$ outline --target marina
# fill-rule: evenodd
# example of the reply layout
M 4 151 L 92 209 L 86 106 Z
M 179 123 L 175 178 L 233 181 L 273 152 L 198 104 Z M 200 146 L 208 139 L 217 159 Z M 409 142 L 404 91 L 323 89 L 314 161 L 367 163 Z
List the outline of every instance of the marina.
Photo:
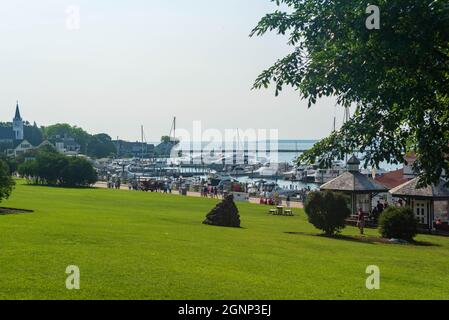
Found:
M 166 156 L 157 158 L 148 158 L 140 157 L 117 159 L 108 158 L 95 161 L 95 166 L 103 183 L 113 186 L 118 183 L 134 190 L 147 189 L 147 184 L 158 185 L 161 191 L 176 190 L 180 192 L 200 192 L 205 188 L 217 188 L 217 192 L 221 194 L 238 190 L 248 194 L 252 197 L 271 198 L 290 198 L 303 201 L 308 192 L 319 189 L 319 186 L 330 181 L 343 173 L 347 170 L 345 162 L 335 161 L 330 168 L 324 169 L 317 166 L 302 166 L 296 164 L 296 159 L 303 151 L 311 148 L 316 141 L 304 140 L 292 140 L 290 141 L 280 141 L 278 145 L 284 152 L 277 153 L 249 152 L 248 150 L 227 152 L 199 152 L 189 151 L 187 155 L 181 154 L 177 157 L 169 157 L 174 153 L 170 151 Z M 365 170 L 361 172 L 366 176 L 381 175 L 385 170 Z M 176 145 L 172 148 L 187 148 L 181 145 Z M 273 163 L 270 155 L 277 159 Z

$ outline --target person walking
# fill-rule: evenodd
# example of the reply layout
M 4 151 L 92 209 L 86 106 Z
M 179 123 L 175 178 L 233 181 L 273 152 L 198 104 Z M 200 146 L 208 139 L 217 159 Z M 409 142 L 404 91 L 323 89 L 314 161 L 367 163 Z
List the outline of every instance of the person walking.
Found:
M 364 234 L 365 220 L 365 216 L 362 209 L 360 208 L 358 212 L 358 216 L 357 227 L 359 228 L 361 236 L 362 235 Z
M 384 205 L 379 201 L 377 203 L 377 210 L 380 215 L 382 213 L 384 209 Z

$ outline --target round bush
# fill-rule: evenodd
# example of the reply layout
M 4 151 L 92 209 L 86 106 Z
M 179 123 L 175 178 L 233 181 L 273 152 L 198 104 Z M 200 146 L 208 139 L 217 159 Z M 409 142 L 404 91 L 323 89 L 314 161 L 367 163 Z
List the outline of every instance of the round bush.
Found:
M 347 203 L 347 197 L 342 194 L 329 191 L 324 192 L 313 192 L 308 195 L 305 205 L 305 211 L 308 217 L 309 222 L 319 229 L 323 231 L 328 235 L 333 235 L 341 231 L 346 226 L 346 219 L 352 214 Z
M 398 208 L 394 207 L 389 207 L 382 213 L 379 219 L 379 230 L 382 236 L 382 237 L 390 239 L 394 238 L 408 241 L 412 241 L 418 232 L 418 222 L 414 215 L 413 210 L 409 207 L 402 207 Z

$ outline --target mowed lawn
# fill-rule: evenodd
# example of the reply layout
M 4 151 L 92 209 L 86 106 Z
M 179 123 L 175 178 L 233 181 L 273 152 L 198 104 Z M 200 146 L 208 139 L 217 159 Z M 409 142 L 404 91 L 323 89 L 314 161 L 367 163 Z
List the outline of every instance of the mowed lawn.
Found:
M 432 246 L 405 246 L 332 239 L 316 236 L 319 232 L 308 223 L 302 211 L 295 217 L 267 216 L 267 207 L 249 204 L 238 204 L 242 222 L 242 229 L 212 227 L 201 224 L 206 214 L 215 204 L 215 200 L 136 192 L 94 189 L 66 189 L 30 186 L 19 184 L 10 199 L 0 206 L 35 210 L 30 214 L 0 216 L 0 299 L 449 299 L 449 238 L 421 235 L 417 240 L 431 242 Z M 381 271 L 381 289 L 373 292 L 365 288 L 367 265 L 378 265 Z M 68 265 L 78 265 L 81 273 L 81 289 L 69 291 L 65 286 L 66 277 L 65 270 Z M 356 228 L 346 228 L 344 235 L 357 234 Z M 369 230 L 368 234 L 377 235 L 377 230 Z

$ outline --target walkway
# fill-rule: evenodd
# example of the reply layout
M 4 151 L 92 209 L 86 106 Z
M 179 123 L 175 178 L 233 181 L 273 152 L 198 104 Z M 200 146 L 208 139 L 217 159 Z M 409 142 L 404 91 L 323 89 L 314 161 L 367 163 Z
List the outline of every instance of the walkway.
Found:
M 291 201 L 291 207 L 294 208 L 298 208 L 302 209 L 303 207 L 303 202 Z M 105 189 L 107 188 L 107 183 L 105 182 L 97 182 L 93 187 Z M 192 197 L 201 197 L 201 193 L 199 192 L 189 192 L 188 191 L 187 196 Z M 250 198 L 250 203 L 256 204 L 260 204 L 259 202 L 259 198 Z M 121 190 L 126 190 L 130 191 L 127 185 L 121 185 Z M 180 194 L 176 191 L 171 194 L 175 195 L 179 195 Z

